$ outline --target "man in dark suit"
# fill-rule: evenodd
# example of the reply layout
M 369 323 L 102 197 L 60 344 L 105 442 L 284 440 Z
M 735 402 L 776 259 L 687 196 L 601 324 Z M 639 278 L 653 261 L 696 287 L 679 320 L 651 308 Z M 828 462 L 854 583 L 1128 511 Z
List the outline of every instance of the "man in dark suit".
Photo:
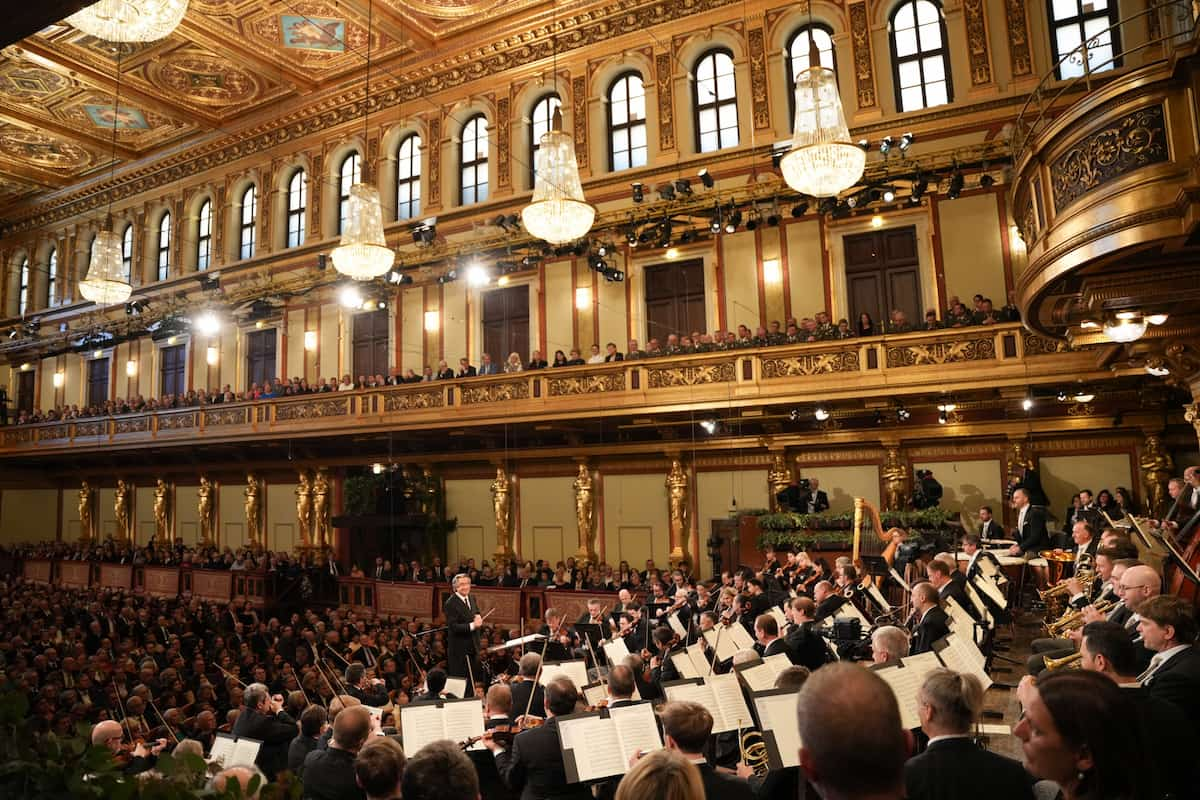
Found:
M 948 616 L 939 606 L 937 590 L 928 582 L 920 582 L 912 586 L 911 598 L 917 620 L 910 650 L 911 656 L 932 650 L 933 643 L 949 633 Z
M 544 717 L 544 688 L 536 681 L 541 663 L 541 656 L 535 652 L 524 653 L 520 660 L 518 670 L 518 675 L 522 680 L 511 682 L 512 704 L 514 716 L 519 717 L 527 713 L 531 716 Z
M 574 683 L 564 675 L 550 679 L 545 688 L 547 722 L 543 725 L 520 733 L 514 738 L 510 749 L 505 749 L 486 732 L 483 742 L 494 754 L 497 771 L 506 786 L 524 800 L 545 800 L 549 798 L 561 798 L 565 800 L 592 800 L 591 791 L 584 784 L 568 784 L 566 776 L 556 717 L 574 712 L 579 696 Z
M 785 638 L 789 648 L 793 664 L 805 667 L 812 671 L 824 665 L 828 659 L 828 649 L 815 621 L 816 605 L 810 598 L 796 597 L 790 603 L 786 612 L 792 625 Z
M 508 789 L 501 779 L 496 766 L 496 760 L 492 753 L 487 750 L 469 750 L 467 754 L 473 763 L 479 778 L 481 800 L 515 800 L 517 795 Z M 497 683 L 489 688 L 485 700 L 484 714 L 486 731 L 497 727 L 510 725 L 513 720 L 513 695 L 509 684 Z
M 499 366 L 491 360 L 490 354 L 484 352 L 481 357 L 481 363 L 478 369 L 478 375 L 482 376 L 499 374 L 500 370 Z
M 970 737 L 971 729 L 983 705 L 983 688 L 975 676 L 958 674 L 946 669 L 937 669 L 929 675 L 919 691 L 919 713 L 922 729 L 930 738 L 926 751 L 905 763 L 905 781 L 908 800 L 956 800 L 968 796 L 976 800 L 1032 800 L 1034 779 L 1019 762 L 982 749 Z
M 1154 653 L 1150 665 L 1139 677 L 1141 684 L 1149 690 L 1150 695 L 1176 704 L 1200 734 L 1200 651 L 1196 650 L 1197 624 L 1190 603 L 1176 596 L 1160 595 L 1141 602 L 1135 610 L 1140 618 L 1138 628 L 1145 646 Z
M 952 580 L 952 572 L 948 565 L 942 561 L 936 559 L 926 564 L 926 572 L 929 583 L 937 590 L 939 603 L 944 603 L 949 598 L 953 598 L 960 607 L 974 618 L 978 619 L 978 611 L 970 600 L 965 589 L 965 580 L 959 581 Z
M 379 707 L 387 705 L 389 699 L 383 679 L 376 678 L 372 681 L 368 681 L 363 663 L 354 662 L 349 665 L 345 672 L 345 685 L 347 693 L 357 699 L 364 705 Z
M 461 358 L 459 362 L 459 369 L 455 376 L 461 378 L 468 377 L 475 377 L 477 373 L 476 368 L 470 364 L 467 358 Z
M 1006 534 L 1001 523 L 993 517 L 993 512 L 990 506 L 983 506 L 979 508 L 980 528 L 979 536 L 981 540 L 986 541 L 992 539 L 1004 539 Z
M 836 590 L 832 583 L 823 580 L 813 586 L 813 599 L 816 603 L 814 620 L 821 623 L 825 618 L 835 615 L 848 600 L 841 592 Z
M 314 751 L 317 747 L 327 721 L 327 710 L 316 703 L 305 708 L 300 718 L 300 732 L 289 745 L 287 761 L 287 768 L 297 775 L 301 775 L 303 764 L 308 754 Z
M 1038 551 L 1048 547 L 1049 542 L 1044 509 L 1030 505 L 1029 492 L 1022 487 L 1013 491 L 1012 506 L 1018 513 L 1018 521 L 1013 537 L 1018 539 L 1018 543 L 1012 546 L 1009 551 L 1010 555 L 1029 558 L 1037 555 Z
M 358 784 L 354 766 L 356 754 L 366 741 L 372 730 L 371 714 L 362 706 L 351 706 L 340 711 L 334 719 L 332 737 L 327 748 L 314 750 L 305 759 L 303 767 L 303 797 L 307 800 L 364 800 L 365 794 Z
M 814 478 L 810 480 L 810 489 L 811 497 L 808 507 L 810 509 L 808 513 L 820 513 L 829 509 L 829 502 L 827 493 L 820 489 L 819 479 Z
M 256 683 L 248 685 L 243 694 L 243 706 L 232 729 L 233 735 L 261 741 L 262 743 L 255 763 L 271 781 L 275 775 L 285 767 L 289 745 L 298 732 L 296 721 L 282 710 L 282 698 L 269 696 L 267 686 Z
M 659 709 L 659 717 L 662 727 L 665 747 L 679 752 L 698 767 L 704 788 L 706 800 L 750 800 L 755 796 L 748 781 L 737 776 L 718 771 L 709 763 L 704 754 L 713 724 L 711 713 L 704 707 L 696 703 L 675 701 L 666 703 Z
M 452 580 L 453 593 L 446 598 L 443 607 L 447 630 L 447 671 L 450 676 L 468 678 L 468 696 L 473 696 L 473 680 L 480 675 L 480 666 L 478 661 L 480 629 L 484 622 L 474 598 L 470 597 L 471 581 L 467 574 L 457 574 Z
M 754 628 L 755 637 L 762 650 L 762 656 L 765 657 L 781 654 L 788 656 L 791 661 L 790 652 L 786 642 L 779 634 L 778 620 L 767 612 L 756 617 Z

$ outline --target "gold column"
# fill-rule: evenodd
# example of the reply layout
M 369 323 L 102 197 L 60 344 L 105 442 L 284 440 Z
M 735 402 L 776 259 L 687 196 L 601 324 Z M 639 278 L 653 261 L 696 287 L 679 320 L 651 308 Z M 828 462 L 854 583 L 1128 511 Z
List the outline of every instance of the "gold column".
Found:
M 792 473 L 786 462 L 786 454 L 781 451 L 772 455 L 772 462 L 767 475 L 769 494 L 769 506 L 773 512 L 778 513 L 782 511 L 779 504 L 778 495 L 790 485 L 792 478 Z
M 665 482 L 668 494 L 669 528 L 670 547 L 669 562 L 673 568 L 677 566 L 687 557 L 688 547 L 689 515 L 689 478 L 678 457 L 673 457 L 670 469 Z
M 1167 484 L 1174 470 L 1173 460 L 1166 451 L 1158 434 L 1148 434 L 1142 446 L 1139 461 L 1142 482 L 1146 492 L 1147 514 L 1153 518 L 1161 519 L 1167 509 Z
M 200 532 L 200 541 L 202 546 L 210 546 L 214 544 L 213 533 L 213 521 L 215 485 L 207 476 L 201 475 L 198 491 L 198 509 Z
M 578 465 L 578 474 L 572 485 L 574 490 L 579 548 L 575 556 L 577 562 L 585 566 L 589 563 L 596 563 L 598 559 L 595 549 L 595 496 L 592 478 L 587 463 L 583 462 Z
M 1186 421 L 1190 423 L 1194 428 L 1199 443 L 1200 441 L 1200 402 L 1193 402 L 1184 406 Z
M 132 487 L 122 479 L 118 478 L 114 501 L 114 514 L 116 527 L 115 538 L 120 543 L 132 542 L 132 534 L 130 522 L 131 492 Z
M 508 561 L 515 557 L 512 546 L 512 479 L 506 472 L 503 465 L 497 465 L 496 476 L 491 485 L 496 529 L 496 548 L 493 557 L 496 562 Z
M 313 538 L 318 546 L 324 548 L 333 546 L 330 524 L 331 513 L 330 494 L 330 486 L 326 469 L 322 467 L 315 471 L 312 486 L 312 500 Z

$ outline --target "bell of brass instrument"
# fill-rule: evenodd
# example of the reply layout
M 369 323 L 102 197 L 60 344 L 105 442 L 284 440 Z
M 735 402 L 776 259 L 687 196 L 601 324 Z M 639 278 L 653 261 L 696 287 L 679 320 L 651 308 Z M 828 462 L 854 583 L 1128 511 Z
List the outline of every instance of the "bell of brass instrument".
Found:
M 769 770 L 768 757 L 768 750 L 762 734 L 759 730 L 751 729 L 743 732 L 739 741 L 741 760 L 759 777 L 765 776 Z
M 1046 631 L 1053 637 L 1057 637 L 1068 631 L 1080 627 L 1084 624 L 1082 610 L 1066 613 L 1056 621 L 1045 625 Z M 1115 601 L 1106 601 L 1094 605 L 1095 610 L 1101 613 L 1106 613 L 1115 605 Z
M 1043 657 L 1045 669 L 1049 671 L 1068 670 L 1075 670 L 1081 668 L 1081 653 L 1077 652 L 1067 656 L 1055 659 L 1047 657 Z

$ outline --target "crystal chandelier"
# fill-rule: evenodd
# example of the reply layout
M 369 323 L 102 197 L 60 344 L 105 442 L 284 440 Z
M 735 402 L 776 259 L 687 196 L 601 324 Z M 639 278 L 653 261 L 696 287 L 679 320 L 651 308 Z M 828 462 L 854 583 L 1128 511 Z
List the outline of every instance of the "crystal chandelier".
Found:
M 177 28 L 185 14 L 188 6 L 188 0 L 100 0 L 88 7 L 67 18 L 65 22 L 85 33 L 108 42 L 152 42 L 165 38 Z
M 86 277 L 78 285 L 80 296 L 99 305 L 110 305 L 124 302 L 130 297 L 132 290 L 130 283 L 124 279 L 122 257 L 122 244 L 121 237 L 111 229 L 99 232 L 94 239 L 89 267 Z
M 536 179 L 531 203 L 522 210 L 522 222 L 529 233 L 551 244 L 561 245 L 583 238 L 591 228 L 596 212 L 594 207 L 585 202 L 572 137 L 561 129 L 561 112 L 555 108 L 552 128 L 541 137 L 536 163 Z
M 795 109 L 792 147 L 779 163 L 785 182 L 798 192 L 815 197 L 835 196 L 858 182 L 864 172 L 866 152 L 850 140 L 834 72 L 821 66 L 815 42 L 810 42 L 810 66 L 797 77 L 795 91 Z

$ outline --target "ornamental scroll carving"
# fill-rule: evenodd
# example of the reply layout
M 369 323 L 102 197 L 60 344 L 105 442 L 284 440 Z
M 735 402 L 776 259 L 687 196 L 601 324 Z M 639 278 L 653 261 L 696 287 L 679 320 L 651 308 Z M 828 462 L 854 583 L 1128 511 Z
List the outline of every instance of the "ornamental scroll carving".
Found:
M 713 364 L 690 365 L 679 367 L 652 367 L 647 369 L 648 387 L 653 388 L 662 388 L 676 386 L 691 386 L 709 383 L 733 382 L 736 378 L 735 361 Z
M 986 10 L 983 0 L 965 0 L 963 7 L 967 35 L 969 60 L 972 86 L 986 85 L 992 82 L 992 71 L 986 22 Z
M 527 381 L 522 380 L 490 384 L 479 386 L 467 386 L 462 391 L 462 405 L 468 405 L 524 399 L 529 398 L 529 385 Z
M 1023 347 L 1025 356 L 1040 355 L 1068 352 L 1073 348 L 1065 341 L 1048 339 L 1028 331 L 1023 331 Z
M 860 360 L 857 350 L 831 353 L 820 353 L 804 354 L 788 358 L 763 358 L 762 363 L 762 373 L 764 378 L 774 378 L 848 372 L 858 372 L 860 368 Z
M 44 441 L 66 439 L 70 437 L 70 426 L 65 423 L 44 427 L 40 432 L 39 439 Z
M 501 97 L 496 102 L 496 134 L 497 156 L 496 176 L 498 187 L 511 187 L 510 154 L 511 114 L 511 100 L 507 97 Z
M 246 424 L 248 420 L 248 408 L 244 407 L 243 408 L 227 409 L 208 409 L 203 412 L 203 423 L 205 427 L 225 425 L 237 425 Z
M 1033 68 L 1027 19 L 1025 5 L 1025 0 L 1004 0 L 1005 13 L 1010 64 L 1013 77 L 1021 77 L 1033 74 Z
M 146 415 L 139 415 L 123 418 L 119 418 L 114 421 L 115 434 L 139 433 L 148 431 L 150 417 Z
M 158 430 L 175 430 L 195 427 L 195 421 L 194 414 L 189 412 L 180 414 L 160 415 L 158 418 Z
M 752 111 L 754 123 L 756 129 L 770 128 L 770 118 L 767 88 L 767 75 L 764 31 L 761 26 L 748 30 L 748 42 L 750 71 L 752 91 Z
M 672 70 L 672 61 L 670 53 L 660 53 L 655 55 L 655 72 L 657 100 L 658 104 L 660 149 L 664 151 L 675 149 L 675 137 L 673 121 Z
M 424 391 L 420 392 L 414 392 L 392 393 L 384 395 L 384 412 L 390 412 L 436 408 L 443 406 L 443 393 L 439 391 Z
M 625 390 L 625 376 L 623 371 L 596 375 L 588 375 L 566 378 L 553 378 L 547 381 L 547 389 L 549 396 L 563 396 L 620 391 Z
M 589 159 L 587 125 L 587 112 L 586 79 L 582 76 L 575 76 L 571 82 L 572 118 L 576 158 L 578 167 L 582 170 L 586 170 L 589 166 Z
M 877 103 L 870 36 L 870 27 L 866 2 L 857 2 L 850 5 L 850 30 L 853 49 L 853 57 L 858 107 L 862 109 L 875 107 Z
M 1060 210 L 1091 190 L 1134 170 L 1169 160 L 1163 106 L 1155 105 L 1125 115 L 1113 123 L 1082 138 L 1051 163 L 1050 170 L 1053 196 L 1056 208 Z
M 442 143 L 441 138 L 441 118 L 439 113 L 428 120 L 429 147 L 428 145 L 429 175 L 428 193 L 430 207 L 441 207 L 441 185 L 440 168 Z
M 912 344 L 900 346 L 887 346 L 886 351 L 886 363 L 889 368 L 926 365 L 940 365 L 973 361 L 992 360 L 996 358 L 994 339 L 989 336 L 971 339 L 923 344 Z
M 325 400 L 295 403 L 287 403 L 279 404 L 275 409 L 275 420 L 280 421 L 290 421 L 314 419 L 341 416 L 346 416 L 349 412 L 349 398 L 334 400 Z

